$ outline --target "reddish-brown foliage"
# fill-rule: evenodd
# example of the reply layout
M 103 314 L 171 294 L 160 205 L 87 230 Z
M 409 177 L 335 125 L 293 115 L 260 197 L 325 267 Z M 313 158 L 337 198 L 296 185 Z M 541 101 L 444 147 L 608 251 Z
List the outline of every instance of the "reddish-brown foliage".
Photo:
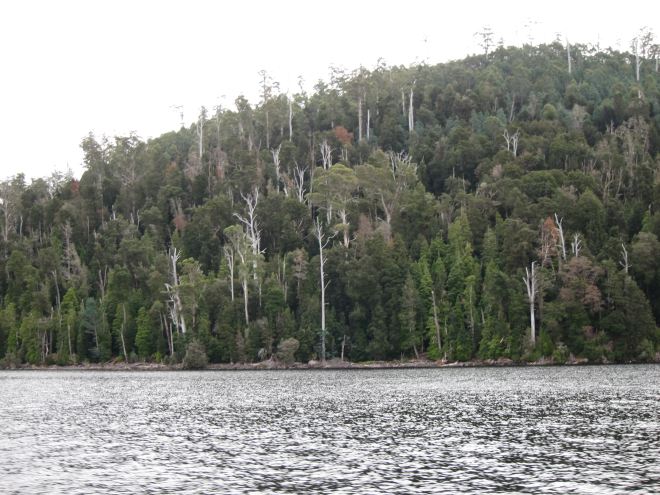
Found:
M 352 143 L 353 139 L 353 133 L 348 132 L 347 129 L 342 126 L 336 126 L 334 129 L 334 133 L 336 138 L 341 144 L 345 146 Z
M 178 214 L 173 218 L 173 223 L 176 229 L 180 232 L 186 228 L 187 222 L 184 215 L 182 214 Z

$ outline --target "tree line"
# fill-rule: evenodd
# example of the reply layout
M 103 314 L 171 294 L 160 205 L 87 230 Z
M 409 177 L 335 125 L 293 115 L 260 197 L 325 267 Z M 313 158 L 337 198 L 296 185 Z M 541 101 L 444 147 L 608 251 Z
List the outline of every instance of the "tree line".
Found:
M 419 358 L 457 360 L 494 359 L 566 361 L 571 355 L 595 362 L 653 360 L 659 347 L 660 287 L 660 113 L 658 51 L 651 32 L 645 31 L 627 52 L 557 42 L 535 46 L 485 48 L 485 53 L 438 65 L 386 66 L 333 73 L 308 93 L 286 94 L 262 71 L 260 100 L 255 104 L 240 96 L 232 108 L 202 109 L 195 123 L 146 141 L 134 135 L 106 139 L 89 135 L 82 140 L 85 170 L 80 178 L 58 174 L 26 183 L 22 174 L 0 183 L 0 355 L 5 365 L 146 359 L 179 363 L 192 342 L 204 348 L 210 362 L 252 362 L 277 356 L 300 360 L 339 358 L 356 361 Z

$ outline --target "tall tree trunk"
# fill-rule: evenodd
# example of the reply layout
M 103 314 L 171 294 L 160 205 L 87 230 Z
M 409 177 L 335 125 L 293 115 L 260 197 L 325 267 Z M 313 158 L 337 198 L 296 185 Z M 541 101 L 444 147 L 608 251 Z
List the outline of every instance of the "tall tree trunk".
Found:
M 410 93 L 409 103 L 408 114 L 408 122 L 409 132 L 412 132 L 414 129 L 414 117 L 413 100 L 414 94 L 413 89 L 411 86 Z
M 328 244 L 330 239 L 326 238 L 319 220 L 318 217 L 315 221 L 315 229 L 314 234 L 318 241 L 320 264 L 319 264 L 321 288 L 321 361 L 325 364 L 326 348 L 326 327 L 325 292 L 327 285 L 325 281 L 325 273 L 324 268 L 326 260 L 324 256 L 324 249 Z
M 367 112 L 366 131 L 366 136 L 368 142 L 370 138 L 370 110 L 371 109 L 367 108 Z
M 537 292 L 537 274 L 535 268 L 536 261 L 531 263 L 531 272 L 526 266 L 525 270 L 527 275 L 523 279 L 527 290 L 527 294 L 530 306 L 530 323 L 531 331 L 530 336 L 532 345 L 535 345 L 536 340 L 535 323 L 535 300 Z
M 249 325 L 249 321 L 248 300 L 248 281 L 246 276 L 244 276 L 242 280 L 242 286 L 244 298 L 244 313 L 246 326 Z
M 363 121 L 362 108 L 362 99 L 360 96 L 358 99 L 358 141 L 361 142 L 363 138 L 362 119 Z
M 433 311 L 434 325 L 436 333 L 436 338 L 437 342 L 438 352 L 439 353 L 442 346 L 442 343 L 440 329 L 440 325 L 438 319 L 437 307 L 435 293 L 433 289 L 431 292 L 432 297 Z

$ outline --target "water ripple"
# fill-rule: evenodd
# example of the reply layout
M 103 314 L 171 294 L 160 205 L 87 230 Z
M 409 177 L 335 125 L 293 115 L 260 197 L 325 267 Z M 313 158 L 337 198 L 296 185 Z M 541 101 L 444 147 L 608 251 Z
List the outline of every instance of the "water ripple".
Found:
M 322 371 L 200 372 L 0 372 L 0 492 L 13 494 L 164 493 L 481 493 L 651 493 L 660 491 L 660 408 L 660 365 L 620 367 Z

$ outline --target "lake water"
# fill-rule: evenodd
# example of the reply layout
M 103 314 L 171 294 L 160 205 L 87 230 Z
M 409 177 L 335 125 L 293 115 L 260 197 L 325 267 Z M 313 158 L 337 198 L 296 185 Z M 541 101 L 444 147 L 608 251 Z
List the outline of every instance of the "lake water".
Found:
M 625 366 L 309 371 L 124 372 L 58 371 L 0 371 L 0 493 L 88 494 L 109 493 L 451 493 L 462 492 L 583 493 L 660 492 L 660 366 L 654 365 Z

